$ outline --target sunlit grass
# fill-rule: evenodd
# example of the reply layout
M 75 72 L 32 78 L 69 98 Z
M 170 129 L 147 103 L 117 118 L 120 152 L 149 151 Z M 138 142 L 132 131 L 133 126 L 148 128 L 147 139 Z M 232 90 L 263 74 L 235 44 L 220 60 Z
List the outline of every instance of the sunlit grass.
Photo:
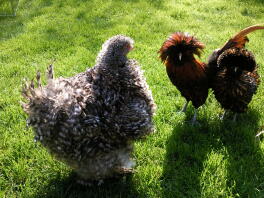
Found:
M 221 46 L 233 34 L 246 26 L 264 22 L 264 3 L 260 0 L 247 1 L 243 0 L 209 0 L 164 1 L 160 0 L 114 0 L 110 1 L 96 0 L 68 0 L 62 1 L 40 0 L 21 0 L 16 17 L 0 17 L 0 167 L 0 197 L 105 197 L 127 197 L 206 198 L 264 197 L 264 141 L 255 139 L 255 134 L 263 129 L 263 85 L 261 84 L 257 93 L 250 105 L 249 111 L 239 117 L 237 124 L 229 121 L 220 122 L 218 115 L 223 111 L 210 92 L 207 102 L 199 111 L 198 119 L 201 127 L 191 127 L 186 121 L 190 120 L 194 109 L 189 107 L 186 115 L 177 113 L 185 101 L 168 79 L 164 67 L 158 59 L 157 51 L 169 34 L 176 31 L 185 31 L 198 37 L 207 46 L 201 59 L 205 61 L 212 50 Z M 135 144 L 134 157 L 137 163 L 134 174 L 130 177 L 98 187 L 84 188 L 72 183 L 71 170 L 61 163 L 53 159 L 40 145 L 33 142 L 33 132 L 26 127 L 26 117 L 19 104 L 22 99 L 20 92 L 22 80 L 26 77 L 32 79 L 38 69 L 43 73 L 49 63 L 54 63 L 56 76 L 71 76 L 94 65 L 95 58 L 103 42 L 114 34 L 124 34 L 135 39 L 135 50 L 128 55 L 138 60 L 145 71 L 145 75 L 153 93 L 158 109 L 155 119 L 156 133 Z M 249 35 L 250 43 L 246 46 L 254 53 L 259 66 L 259 73 L 263 75 L 264 58 L 263 53 L 264 41 L 263 43 L 264 31 L 259 31 Z

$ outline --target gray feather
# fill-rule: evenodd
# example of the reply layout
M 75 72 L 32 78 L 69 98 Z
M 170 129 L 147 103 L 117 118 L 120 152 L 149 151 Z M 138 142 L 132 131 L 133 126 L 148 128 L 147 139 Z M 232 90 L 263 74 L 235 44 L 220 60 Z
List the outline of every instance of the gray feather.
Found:
M 28 101 L 23 107 L 29 117 L 28 122 L 33 128 L 35 132 L 35 140 L 40 142 L 45 147 L 58 159 L 63 161 L 75 170 L 82 179 L 99 180 L 121 174 L 120 170 L 129 170 L 133 167 L 129 167 L 132 163 L 130 157 L 132 150 L 132 144 L 134 140 L 145 136 L 153 131 L 153 124 L 152 117 L 155 111 L 155 107 L 151 92 L 148 86 L 138 63 L 134 60 L 129 60 L 126 56 L 133 44 L 133 39 L 120 35 L 111 38 L 105 42 L 96 60 L 96 65 L 84 72 L 69 78 L 53 78 L 53 68 L 49 65 L 48 72 L 48 84 L 45 86 L 34 88 L 32 84 L 23 88 L 23 95 Z M 40 74 L 36 79 L 40 79 Z

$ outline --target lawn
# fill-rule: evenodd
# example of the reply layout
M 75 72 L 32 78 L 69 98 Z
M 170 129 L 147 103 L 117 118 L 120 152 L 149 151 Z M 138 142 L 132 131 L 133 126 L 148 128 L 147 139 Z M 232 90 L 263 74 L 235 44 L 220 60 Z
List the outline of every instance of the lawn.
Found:
M 201 58 L 204 62 L 212 51 L 221 46 L 236 32 L 247 26 L 264 22 L 264 0 L 258 0 L 166 0 L 67 0 L 63 1 L 41 0 L 20 0 L 16 17 L 0 17 L 0 188 L 0 197 L 12 198 L 17 197 L 30 198 L 40 197 L 69 198 L 78 197 L 101 197 L 118 198 L 122 197 L 153 198 L 233 198 L 237 197 L 264 198 L 264 139 L 254 137 L 258 132 L 264 129 L 263 96 L 264 98 L 263 84 L 261 84 L 249 107 L 248 112 L 239 116 L 236 124 L 228 120 L 220 121 L 218 116 L 224 112 L 210 91 L 206 104 L 199 110 L 198 119 L 201 126 L 191 127 L 187 121 L 191 119 L 194 109 L 189 107 L 186 114 L 178 113 L 185 101 L 168 79 L 163 64 L 159 61 L 157 51 L 169 34 L 176 31 L 185 31 L 196 36 L 207 45 Z M 138 60 L 144 70 L 158 108 L 155 118 L 156 132 L 142 140 L 135 143 L 134 157 L 137 163 L 134 174 L 120 180 L 106 183 L 99 187 L 82 187 L 72 182 L 72 171 L 63 164 L 55 160 L 49 154 L 41 145 L 33 142 L 33 131 L 26 127 L 26 116 L 20 105 L 21 97 L 21 85 L 24 78 L 32 79 L 38 69 L 43 73 L 50 63 L 54 63 L 56 76 L 72 76 L 94 65 L 96 56 L 104 40 L 116 34 L 122 34 L 132 37 L 135 41 L 135 50 L 128 55 Z M 250 43 L 246 46 L 254 53 L 259 66 L 259 75 L 264 76 L 264 31 L 259 31 L 249 35 Z

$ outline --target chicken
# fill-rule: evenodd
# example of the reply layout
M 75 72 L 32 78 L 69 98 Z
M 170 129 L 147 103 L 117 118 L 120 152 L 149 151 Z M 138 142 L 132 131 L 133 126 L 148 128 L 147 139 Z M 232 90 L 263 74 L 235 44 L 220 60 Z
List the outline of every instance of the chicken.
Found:
M 197 109 L 204 104 L 207 98 L 208 94 L 208 80 L 206 71 L 208 66 L 204 63 L 196 59 L 194 55 L 200 56 L 201 52 L 204 48 L 204 44 L 202 43 L 194 37 L 189 35 L 188 33 L 176 32 L 171 35 L 163 44 L 159 51 L 161 60 L 166 66 L 167 75 L 172 83 L 180 92 L 182 96 L 186 99 L 186 104 L 182 107 L 182 112 L 185 112 L 188 104 L 190 100 L 195 108 L 195 112 L 191 122 L 192 124 L 196 124 Z
M 242 113 L 246 111 L 247 107 L 256 91 L 258 86 L 260 82 L 259 76 L 257 72 L 257 65 L 254 57 L 252 53 L 244 48 L 247 41 L 249 41 L 246 35 L 251 32 L 260 29 L 264 29 L 264 26 L 259 25 L 255 25 L 246 28 L 242 30 L 230 39 L 222 48 L 215 50 L 209 58 L 208 65 L 208 72 L 209 84 L 212 89 L 217 100 L 225 110 L 231 111 L 235 113 L 233 120 L 236 120 L 237 113 Z M 224 118 L 225 112 L 222 117 L 222 119 Z
M 233 112 L 238 113 L 242 113 L 246 111 L 247 107 L 256 91 L 258 86 L 260 82 L 258 73 L 257 72 L 257 67 L 255 59 L 252 53 L 246 49 L 232 48 L 224 51 L 219 57 L 217 62 L 219 68 L 212 85 L 214 94 L 217 100 L 225 110 L 230 110 Z M 234 120 L 236 120 L 236 115 L 235 113 Z
M 35 88 L 33 82 L 23 88 L 22 93 L 26 100 L 23 106 L 24 110 L 28 115 L 28 124 L 34 129 L 35 135 L 35 140 L 40 142 L 57 159 L 64 162 L 69 166 L 77 173 L 79 182 L 83 184 L 96 183 L 101 183 L 104 179 L 114 177 L 132 172 L 135 164 L 131 157 L 134 141 L 151 133 L 154 129 L 152 118 L 156 107 L 153 100 L 152 95 L 141 70 L 137 62 L 127 58 L 127 54 L 133 47 L 133 40 L 127 36 L 118 35 L 109 39 L 103 44 L 102 49 L 97 57 L 95 66 L 82 73 L 69 78 L 61 78 L 54 79 L 53 68 L 51 65 L 48 69 L 48 82 L 46 86 L 41 85 L 39 71 L 37 75 L 37 81 L 38 87 Z
M 208 62 L 208 74 L 210 83 L 209 84 L 212 82 L 218 70 L 218 67 L 217 62 L 218 58 L 225 50 L 233 48 L 237 48 L 241 49 L 244 48 L 246 43 L 250 41 L 246 35 L 256 30 L 260 29 L 264 29 L 264 26 L 260 25 L 252 25 L 254 26 L 250 26 L 240 31 L 236 34 L 230 39 L 225 43 L 223 47 L 215 50 L 213 52 L 209 57 Z

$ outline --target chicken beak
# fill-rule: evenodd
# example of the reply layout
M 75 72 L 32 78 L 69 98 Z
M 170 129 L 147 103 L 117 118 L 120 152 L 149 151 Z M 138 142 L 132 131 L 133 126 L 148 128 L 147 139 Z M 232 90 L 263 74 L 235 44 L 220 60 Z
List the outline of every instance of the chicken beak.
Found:
M 180 51 L 179 56 L 179 61 L 181 61 L 182 57 L 182 53 Z
M 128 50 L 131 51 L 135 48 L 134 47 L 133 45 L 129 45 Z

